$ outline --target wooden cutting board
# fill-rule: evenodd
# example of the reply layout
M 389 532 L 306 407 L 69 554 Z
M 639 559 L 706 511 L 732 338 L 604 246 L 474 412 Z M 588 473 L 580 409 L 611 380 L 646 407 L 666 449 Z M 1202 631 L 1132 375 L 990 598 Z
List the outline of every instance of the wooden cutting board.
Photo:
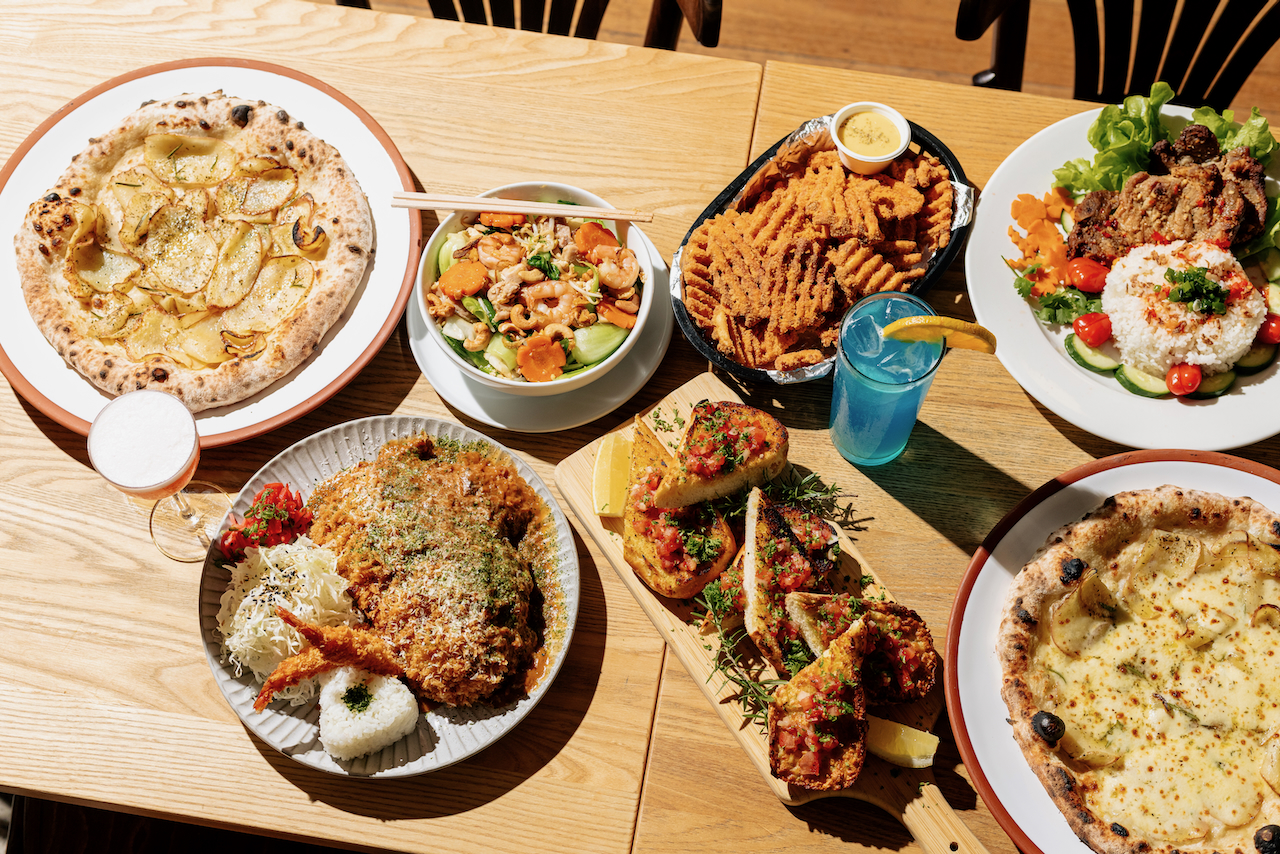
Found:
M 766 734 L 762 727 L 747 723 L 734 686 L 714 671 L 716 636 L 701 633 L 690 603 L 658 596 L 640 580 L 623 558 L 622 519 L 598 517 L 592 504 L 591 485 L 594 463 L 600 438 L 559 463 L 554 474 L 560 491 L 571 507 L 580 530 L 592 537 L 638 602 L 777 797 L 786 804 L 795 805 L 826 797 L 847 797 L 869 802 L 889 812 L 907 827 L 928 854 L 985 854 L 986 850 L 945 801 L 929 769 L 900 768 L 869 754 L 856 784 L 848 789 L 831 792 L 812 791 L 788 785 L 771 775 Z M 711 373 L 703 374 L 681 387 L 642 415 L 668 448 L 674 448 L 679 436 L 675 415 L 686 420 L 694 404 L 703 399 L 741 402 L 739 397 Z M 941 673 L 934 691 L 919 702 L 873 709 L 878 715 L 926 730 L 931 729 L 944 707 Z M 871 599 L 881 593 L 893 598 L 843 531 L 839 535 L 841 558 L 839 577 L 848 577 Z M 629 424 L 617 430 L 630 438 L 635 426 Z

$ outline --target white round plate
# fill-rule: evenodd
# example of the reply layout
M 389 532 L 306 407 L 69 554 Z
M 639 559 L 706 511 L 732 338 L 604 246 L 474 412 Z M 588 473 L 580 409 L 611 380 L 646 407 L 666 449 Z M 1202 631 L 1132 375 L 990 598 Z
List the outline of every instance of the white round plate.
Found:
M 272 747 L 304 765 L 338 775 L 385 778 L 411 776 L 440 769 L 478 753 L 514 728 L 545 695 L 564 661 L 576 621 L 580 589 L 579 567 L 572 532 L 565 516 L 541 478 L 524 461 L 484 435 L 454 422 L 411 416 L 378 416 L 340 424 L 300 441 L 278 455 L 251 478 L 234 501 L 232 512 L 242 517 L 259 490 L 268 483 L 283 482 L 307 498 L 318 483 L 363 460 L 374 459 L 379 448 L 389 440 L 422 432 L 463 442 L 483 441 L 504 451 L 551 510 L 557 531 L 558 582 L 562 599 L 557 610 L 548 607 L 547 643 L 552 646 L 538 684 L 526 696 L 502 706 L 440 707 L 421 715 L 416 731 L 378 753 L 342 763 L 327 755 L 318 739 L 319 708 L 314 701 L 296 707 L 279 700 L 260 713 L 252 708 L 261 685 L 249 670 L 236 677 L 234 667 L 223 662 L 216 620 L 221 598 L 230 580 L 230 571 L 216 562 L 219 555 L 212 547 L 203 568 L 200 587 L 199 618 L 206 657 L 220 691 L 247 728 Z
M 1113 377 L 1093 373 L 1072 362 L 1062 344 L 1071 327 L 1048 327 L 1036 319 L 1027 300 L 1020 297 L 1014 287 L 1014 275 L 1002 261 L 1017 252 L 1008 235 L 1011 203 L 1020 192 L 1040 197 L 1052 187 L 1052 170 L 1077 157 L 1092 159 L 1094 151 L 1085 134 L 1101 110 L 1092 110 L 1063 120 L 1039 132 L 1020 146 L 999 166 L 979 195 L 975 221 L 965 252 L 968 289 L 977 321 L 997 335 L 997 358 L 1026 391 L 1061 418 L 1104 439 L 1135 448 L 1182 448 L 1220 451 L 1257 442 L 1280 431 L 1280 361 L 1254 376 L 1241 376 L 1227 395 L 1206 401 L 1177 398 L 1149 399 L 1125 391 Z M 1191 110 L 1167 105 L 1163 113 L 1176 132 Z M 1275 193 L 1279 159 L 1268 168 L 1268 193 Z
M 607 376 L 582 388 L 556 395 L 541 397 L 518 396 L 486 386 L 465 376 L 430 335 L 416 299 L 410 300 L 406 312 L 410 346 L 419 368 L 441 398 L 461 412 L 487 425 L 522 433 L 544 433 L 568 429 L 590 422 L 611 412 L 627 401 L 654 375 L 670 343 L 674 324 L 670 298 L 665 288 L 653 287 L 654 305 L 648 321 L 631 351 Z M 648 237 L 636 228 L 640 238 L 648 243 L 649 254 L 654 261 L 650 282 L 664 282 L 667 277 L 667 269 L 659 253 Z
M 1040 487 L 1015 507 L 992 531 L 974 557 L 959 588 L 950 617 L 945 684 L 949 716 L 966 769 L 995 818 L 1025 854 L 1092 854 L 1089 848 L 1077 838 L 1024 759 L 1007 723 L 1008 711 L 1000 695 L 1001 671 L 995 652 L 996 634 L 1011 581 L 1053 531 L 1065 524 L 1077 521 L 1115 493 L 1170 484 L 1237 497 L 1248 496 L 1273 509 L 1280 508 L 1280 471 L 1236 457 L 1216 453 L 1160 450 L 1131 452 L 1097 460 L 1066 473 Z
M 204 58 L 145 68 L 109 81 L 79 97 L 31 134 L 0 173 L 0 234 L 6 241 L 19 230 L 30 204 L 48 191 L 95 130 L 107 131 L 145 101 L 219 90 L 233 96 L 259 98 L 286 109 L 318 136 L 335 146 L 352 168 L 369 201 L 374 220 L 376 253 L 341 319 L 326 334 L 317 350 L 291 373 L 245 401 L 196 414 L 203 448 L 241 441 L 277 428 L 314 409 L 342 388 L 375 355 L 395 327 L 411 291 L 422 227 L 416 212 L 391 209 L 391 193 L 414 187 L 407 167 L 386 132 L 350 99 L 318 80 L 282 67 L 243 60 Z M 111 399 L 65 363 L 39 331 L 27 309 L 14 264 L 0 265 L 0 368 L 17 390 L 48 417 L 83 435 L 100 409 Z

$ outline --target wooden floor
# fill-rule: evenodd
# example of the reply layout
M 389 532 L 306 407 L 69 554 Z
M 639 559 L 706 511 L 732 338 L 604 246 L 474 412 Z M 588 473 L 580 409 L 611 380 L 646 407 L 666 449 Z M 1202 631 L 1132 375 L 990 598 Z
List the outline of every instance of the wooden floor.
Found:
M 759 62 L 777 60 L 854 69 L 969 85 L 972 75 L 988 66 L 991 37 L 968 43 L 954 37 L 957 0 L 724 0 L 724 17 L 719 46 L 707 49 L 696 43 L 686 27 L 678 50 Z M 1024 92 L 1070 98 L 1073 69 L 1070 22 L 1065 0 L 1033 0 L 1031 14 Z M 1247 115 L 1250 106 L 1257 106 L 1280 128 L 1280 48 L 1272 48 L 1242 90 L 1233 106 Z M 598 38 L 622 44 L 641 44 L 652 0 L 611 0 Z M 430 16 L 426 0 L 371 0 L 375 9 Z

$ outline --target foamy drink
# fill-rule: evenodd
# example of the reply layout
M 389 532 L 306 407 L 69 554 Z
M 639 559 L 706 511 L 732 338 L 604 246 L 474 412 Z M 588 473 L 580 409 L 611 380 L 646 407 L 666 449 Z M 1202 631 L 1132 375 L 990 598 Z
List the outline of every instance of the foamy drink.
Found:
M 159 391 L 139 390 L 119 396 L 104 407 L 94 421 L 88 436 L 88 451 L 92 464 L 103 477 L 120 491 L 146 499 L 159 499 L 178 492 L 191 480 L 199 461 L 199 442 L 194 419 L 184 404 L 174 396 Z

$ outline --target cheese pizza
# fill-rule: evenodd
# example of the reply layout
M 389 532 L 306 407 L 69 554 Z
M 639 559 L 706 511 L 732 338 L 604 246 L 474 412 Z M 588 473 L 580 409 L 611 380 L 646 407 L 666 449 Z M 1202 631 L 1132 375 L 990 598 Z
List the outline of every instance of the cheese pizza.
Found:
M 1166 486 L 1116 495 L 1079 522 L 1058 529 L 1012 582 L 998 634 L 997 653 L 1002 669 L 1002 689 L 1016 742 L 1075 833 L 1100 854 L 1167 852 L 1274 852 L 1280 833 L 1280 581 L 1280 517 L 1254 501 Z
M 373 253 L 373 223 L 368 203 L 351 169 L 338 152 L 281 107 L 214 93 L 146 103 L 112 130 L 91 140 L 48 193 L 32 204 L 14 243 L 25 301 L 41 332 L 68 364 L 109 395 L 148 387 L 177 395 L 194 412 L 243 400 L 300 366 L 339 318 L 362 280 Z

